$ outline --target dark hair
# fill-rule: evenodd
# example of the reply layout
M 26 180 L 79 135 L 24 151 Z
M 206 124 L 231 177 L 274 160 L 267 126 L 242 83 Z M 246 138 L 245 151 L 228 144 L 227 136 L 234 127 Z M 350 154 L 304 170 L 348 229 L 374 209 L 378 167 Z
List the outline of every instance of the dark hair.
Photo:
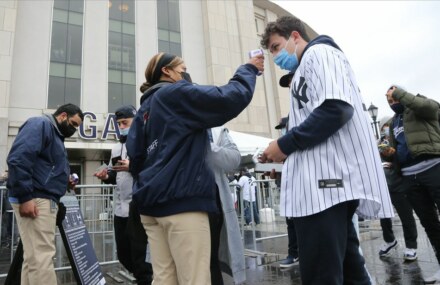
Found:
M 179 57 L 175 55 L 161 52 L 152 57 L 149 62 L 146 68 L 145 73 L 146 82 L 141 85 L 140 90 L 143 93 L 149 89 L 152 86 L 158 83 L 162 74 L 162 67 L 174 68 L 183 63 L 183 60 Z
M 264 32 L 261 37 L 262 37 L 260 43 L 263 48 L 267 50 L 270 38 L 273 34 L 277 34 L 287 39 L 288 39 L 292 31 L 297 31 L 305 41 L 309 42 L 310 38 L 306 32 L 305 26 L 301 20 L 295 17 L 289 16 L 284 16 L 279 18 L 274 22 L 269 22 L 266 27 Z
M 73 104 L 69 103 L 62 105 L 55 111 L 53 115 L 56 117 L 57 116 L 64 112 L 67 113 L 68 117 L 71 117 L 76 115 L 77 113 L 81 120 L 84 120 L 84 115 L 81 109 L 77 106 Z

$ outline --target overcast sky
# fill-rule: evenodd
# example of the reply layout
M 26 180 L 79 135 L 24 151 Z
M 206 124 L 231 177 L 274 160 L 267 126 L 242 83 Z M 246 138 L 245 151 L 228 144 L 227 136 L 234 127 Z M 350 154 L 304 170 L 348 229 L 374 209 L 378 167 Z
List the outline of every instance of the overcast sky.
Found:
M 379 108 L 378 118 L 394 114 L 386 102 L 384 94 L 391 83 L 399 84 L 413 94 L 419 93 L 440 102 L 440 1 L 289 1 L 283 0 L 274 2 L 307 23 L 319 34 L 330 35 L 346 54 L 354 71 L 367 108 L 371 102 Z

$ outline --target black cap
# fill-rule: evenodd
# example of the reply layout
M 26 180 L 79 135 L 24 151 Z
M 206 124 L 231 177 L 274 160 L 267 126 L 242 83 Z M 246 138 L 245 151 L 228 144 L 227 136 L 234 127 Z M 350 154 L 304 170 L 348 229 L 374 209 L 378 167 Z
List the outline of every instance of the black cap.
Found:
M 282 118 L 281 118 L 279 123 L 276 127 L 275 125 L 275 129 L 281 129 L 285 127 L 286 127 L 288 121 L 288 117 L 284 117 Z
M 243 167 L 239 170 L 244 174 L 245 173 L 249 173 L 249 171 L 247 167 Z
M 282 87 L 286 87 L 287 88 L 291 82 L 292 78 L 294 74 L 294 72 L 289 72 L 289 73 L 281 77 L 279 81 L 279 85 Z
M 131 105 L 127 105 L 119 108 L 115 111 L 116 120 L 129 118 L 133 118 L 136 114 L 137 112 L 135 108 Z

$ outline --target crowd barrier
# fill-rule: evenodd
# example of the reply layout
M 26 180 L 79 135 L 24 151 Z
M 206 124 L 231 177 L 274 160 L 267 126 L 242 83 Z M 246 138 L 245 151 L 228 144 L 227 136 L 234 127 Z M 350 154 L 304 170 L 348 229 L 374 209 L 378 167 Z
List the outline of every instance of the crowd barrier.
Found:
M 118 263 L 114 238 L 113 223 L 113 198 L 115 186 L 111 185 L 100 184 L 98 185 L 77 185 L 75 191 L 80 207 L 84 222 L 86 225 L 97 257 L 101 265 L 108 264 Z M 0 249 L 2 257 L 0 261 L 1 265 L 0 278 L 6 277 L 10 262 L 12 261 L 16 247 L 18 243 L 18 231 L 15 220 L 14 214 L 7 201 L 6 192 L 6 187 L 0 185 L 0 192 L 1 196 L 0 203 L 1 216 L 0 223 Z M 56 250 L 56 254 L 54 260 L 55 271 L 71 269 L 58 228 L 55 236 Z
M 236 201 L 236 207 L 244 248 L 249 252 L 258 254 L 265 251 L 259 243 L 265 240 L 275 239 L 287 236 L 287 229 L 285 218 L 280 216 L 279 206 L 280 202 L 280 196 L 279 189 L 273 180 L 256 180 L 251 183 L 251 187 L 256 185 L 256 201 L 255 205 L 260 218 L 260 224 L 252 223 L 246 226 L 245 215 L 245 208 L 242 188 L 237 184 L 230 184 L 231 194 Z M 76 185 L 76 194 L 85 223 L 98 259 L 101 265 L 118 263 L 114 238 L 113 223 L 113 205 L 114 185 L 98 184 L 100 185 Z M 0 224 L 0 250 L 2 257 L 0 261 L 0 278 L 6 277 L 9 265 L 13 258 L 18 241 L 18 231 L 12 209 L 7 201 L 6 186 L 0 186 L 0 210 L 1 215 Z M 56 244 L 56 253 L 54 261 L 55 270 L 70 270 L 70 264 L 60 235 L 57 228 L 55 240 Z M 255 220 L 253 208 L 255 204 L 249 203 L 249 210 L 251 217 L 251 222 Z
M 260 219 L 260 223 L 256 225 L 254 214 L 254 203 L 249 203 L 248 207 L 252 222 L 248 225 L 246 224 L 245 217 L 245 207 L 243 197 L 243 192 L 239 184 L 230 184 L 231 193 L 237 193 L 237 210 L 244 248 L 257 254 L 264 251 L 262 247 L 257 245 L 261 241 L 287 237 L 287 228 L 285 218 L 280 216 L 280 189 L 276 185 L 274 180 L 256 180 L 251 183 L 251 189 L 256 190 L 256 201 L 255 206 Z

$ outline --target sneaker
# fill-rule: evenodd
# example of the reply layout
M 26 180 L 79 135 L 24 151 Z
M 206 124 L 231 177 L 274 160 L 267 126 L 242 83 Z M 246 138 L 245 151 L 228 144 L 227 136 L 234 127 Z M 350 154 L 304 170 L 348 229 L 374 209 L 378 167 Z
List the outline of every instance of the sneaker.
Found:
M 397 240 L 392 241 L 394 242 L 389 243 L 385 243 L 385 244 L 381 246 L 379 253 L 380 258 L 381 257 L 386 256 L 391 253 L 391 249 L 395 248 L 397 245 Z
M 291 267 L 296 264 L 299 260 L 299 257 L 295 257 L 289 256 L 285 259 L 280 261 L 279 264 L 281 268 L 287 268 Z
M 440 281 L 440 270 L 438 271 L 432 276 L 428 278 L 424 279 L 424 283 L 427 284 L 434 284 L 438 281 Z
M 417 259 L 417 253 L 416 249 L 406 248 L 404 251 L 404 259 L 407 261 L 413 261 Z

